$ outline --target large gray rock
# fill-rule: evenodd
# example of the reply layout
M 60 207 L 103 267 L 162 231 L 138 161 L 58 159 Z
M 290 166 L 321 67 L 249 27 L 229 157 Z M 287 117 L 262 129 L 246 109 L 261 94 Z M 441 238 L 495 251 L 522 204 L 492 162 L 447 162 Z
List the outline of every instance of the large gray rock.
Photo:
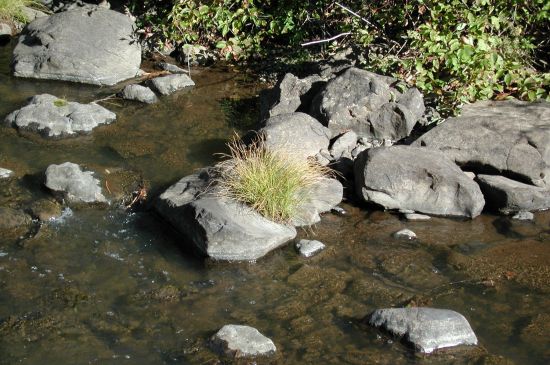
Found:
M 38 131 L 42 136 L 56 138 L 89 133 L 97 126 L 103 124 L 109 124 L 115 120 L 116 116 L 114 113 L 95 103 L 83 104 L 67 101 L 48 94 L 41 94 L 31 98 L 26 106 L 9 114 L 5 119 L 6 123 L 22 130 Z
M 486 173 L 503 175 L 542 187 L 550 187 L 550 102 L 539 102 L 533 103 L 511 100 L 509 101 L 485 101 L 465 106 L 460 117 L 452 118 L 434 128 L 415 141 L 414 145 L 440 150 L 457 163 L 479 173 Z
M 265 137 L 265 146 L 269 149 L 277 149 L 285 151 L 294 156 L 305 158 L 316 155 L 322 149 L 328 148 L 330 131 L 315 119 L 307 114 L 298 112 L 299 113 L 282 114 L 271 118 L 266 121 L 266 125 L 260 131 Z
M 292 240 L 297 235 L 294 227 L 278 224 L 265 218 L 247 206 L 218 196 L 213 192 L 206 191 L 212 183 L 211 170 L 205 169 L 200 172 L 183 178 L 164 192 L 156 202 L 155 207 L 159 214 L 176 228 L 183 235 L 189 240 L 200 253 L 217 260 L 255 260 L 263 256 L 272 250 Z
M 150 88 L 136 84 L 132 84 L 125 86 L 122 92 L 122 97 L 127 100 L 133 100 L 138 101 L 144 103 L 150 104 L 154 103 L 158 101 L 158 99 L 156 95 Z
M 478 175 L 477 178 L 482 191 L 489 206 L 506 214 L 522 211 L 533 211 L 550 209 L 550 188 L 544 188 L 522 183 L 502 176 L 494 175 Z
M 306 193 L 301 194 L 305 197 L 296 210 L 297 211 L 296 215 L 292 220 L 292 224 L 297 227 L 313 225 L 321 220 L 320 215 L 321 214 L 329 211 L 335 207 L 342 201 L 343 195 L 343 186 L 338 180 L 326 177 L 320 180 L 308 188 Z
M 169 95 L 173 93 L 182 89 L 190 87 L 196 85 L 189 76 L 185 74 L 174 74 L 170 75 L 154 78 L 156 79 L 151 80 L 151 86 L 162 95 Z
M 396 79 L 379 75 L 363 70 L 355 68 L 350 68 L 342 74 L 329 81 L 324 88 L 315 98 L 312 103 L 311 114 L 319 118 L 331 131 L 333 136 L 352 130 L 360 137 L 368 137 L 380 140 L 389 139 L 395 141 L 408 136 L 424 110 L 423 100 L 420 93 L 412 91 L 408 91 L 402 94 L 392 86 Z
M 379 309 L 372 313 L 369 320 L 370 324 L 376 327 L 381 327 L 385 330 L 399 337 L 404 337 L 409 342 L 413 344 L 416 350 L 425 353 L 430 353 L 438 349 L 446 348 L 461 345 L 477 345 L 477 338 L 466 319 L 460 314 L 454 311 L 442 309 L 428 308 L 391 308 L 389 309 Z
M 356 188 L 356 193 L 366 201 L 378 204 L 388 209 L 405 209 L 434 215 L 447 216 L 474 217 L 480 214 L 484 206 L 484 199 L 479 186 L 465 174 L 449 159 L 441 152 L 422 148 L 406 146 L 394 146 L 388 147 L 372 148 L 360 154 L 354 164 Z
M 74 10 L 55 14 L 48 17 L 38 18 L 25 27 L 14 50 L 13 59 L 14 76 L 70 81 L 101 85 L 112 85 L 123 80 L 137 76 L 140 72 L 141 54 L 141 46 L 134 33 L 136 26 L 130 18 L 118 12 L 100 8 L 93 10 Z
M 69 162 L 58 165 L 50 165 L 46 170 L 45 175 L 46 177 L 45 186 L 54 192 L 70 202 L 77 203 L 105 203 L 108 201 L 102 193 L 99 180 L 93 177 L 93 172 L 89 171 L 82 171 L 79 165 Z
M 250 326 L 236 325 L 224 325 L 212 338 L 212 343 L 215 348 L 224 354 L 235 358 L 261 356 L 273 355 L 276 351 L 276 347 L 270 339 L 263 335 L 256 329 Z

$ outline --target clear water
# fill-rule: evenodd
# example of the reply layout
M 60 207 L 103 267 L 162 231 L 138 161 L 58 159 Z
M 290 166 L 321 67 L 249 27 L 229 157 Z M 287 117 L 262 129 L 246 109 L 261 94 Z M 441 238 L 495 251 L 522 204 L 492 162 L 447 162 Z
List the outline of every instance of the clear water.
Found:
M 67 211 L 63 219 L 45 224 L 38 232 L 21 237 L 0 237 L 0 364 L 309 364 L 546 364 L 550 359 L 549 333 L 550 307 L 550 213 L 538 213 L 534 223 L 522 223 L 486 214 L 470 222 L 436 218 L 428 222 L 406 222 L 392 214 L 344 203 L 346 216 L 324 215 L 322 223 L 298 235 L 323 241 L 329 247 L 315 258 L 305 259 L 298 256 L 291 244 L 254 263 L 218 263 L 195 257 L 173 231 L 148 210 L 131 213 L 115 207 L 107 209 L 92 208 Z M 49 164 L 70 161 L 101 171 L 120 169 L 138 173 L 155 193 L 197 168 L 214 162 L 235 129 L 242 131 L 253 125 L 255 101 L 260 86 L 245 76 L 227 69 L 199 70 L 193 75 L 198 87 L 165 99 L 157 105 L 145 106 L 113 100 L 104 105 L 118 114 L 116 123 L 96 129 L 92 135 L 58 142 L 18 133 L 8 126 L 0 126 L 0 166 L 17 171 L 18 180 L 0 184 L 3 205 L 25 208 L 34 200 L 48 195 L 40 187 L 43 172 Z M 405 305 L 424 305 L 454 309 L 467 317 L 479 338 L 480 346 L 426 356 L 415 355 L 407 345 L 366 325 L 363 317 L 376 308 Z M 26 97 L 45 92 L 76 101 L 96 100 L 110 94 L 114 90 L 63 83 L 15 79 L 9 75 L 9 47 L 0 48 L 0 118 L 24 104 Z M 208 340 L 219 328 L 228 323 L 252 325 L 274 340 L 279 354 L 271 359 L 235 360 L 222 358 L 208 348 Z M 402 228 L 411 228 L 420 238 L 415 241 L 395 240 L 391 234 Z

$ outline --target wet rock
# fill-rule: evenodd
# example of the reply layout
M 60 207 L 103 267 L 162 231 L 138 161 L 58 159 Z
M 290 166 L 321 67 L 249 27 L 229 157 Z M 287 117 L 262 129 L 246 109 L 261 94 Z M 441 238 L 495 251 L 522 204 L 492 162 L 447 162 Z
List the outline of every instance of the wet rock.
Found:
M 265 135 L 265 146 L 270 149 L 275 149 L 284 151 L 294 156 L 306 158 L 310 156 L 315 156 L 320 150 L 328 148 L 330 132 L 315 119 L 308 115 L 303 113 L 291 113 L 278 115 L 267 120 L 265 126 L 259 131 Z
M 333 207 L 331 210 L 331 212 L 335 214 L 340 216 L 344 216 L 347 215 L 347 211 L 343 208 L 339 207 Z
M 0 168 L 0 179 L 3 179 L 11 177 L 13 175 L 13 171 L 4 168 Z
M 242 204 L 219 196 L 212 191 L 205 192 L 211 183 L 211 170 L 204 169 L 198 173 L 183 178 L 164 192 L 155 203 L 155 207 L 159 214 L 170 223 L 193 244 L 196 249 L 202 254 L 217 260 L 255 260 L 263 256 L 272 250 L 288 242 L 296 236 L 296 230 L 292 227 L 279 224 L 268 220 L 247 206 Z
M 156 103 L 158 99 L 156 95 L 150 88 L 143 86 L 135 84 L 130 84 L 125 87 L 122 92 L 122 97 L 127 100 L 133 100 L 148 104 Z
M 480 214 L 484 205 L 484 199 L 479 187 L 475 182 L 470 179 L 450 160 L 442 152 L 422 148 L 406 146 L 394 146 L 370 149 L 362 153 L 354 163 L 356 190 L 357 194 L 366 201 L 376 203 L 388 209 L 407 209 L 428 214 L 446 216 L 459 216 L 472 218 Z
M 256 329 L 252 327 L 240 325 L 224 325 L 212 338 L 212 343 L 215 348 L 224 354 L 235 358 L 261 356 L 268 356 L 276 353 L 276 347 L 272 340 L 263 335 Z
M 300 254 L 304 257 L 310 257 L 316 254 L 321 251 L 326 247 L 322 242 L 315 240 L 311 240 L 301 239 L 297 244 L 296 246 Z
M 155 65 L 161 70 L 166 71 L 167 71 L 173 74 L 188 74 L 188 71 L 181 68 L 173 64 L 168 63 L 164 62 L 160 62 Z
M 550 187 L 550 102 L 538 102 L 532 103 L 513 100 L 508 101 L 483 101 L 465 106 L 460 117 L 452 118 L 429 131 L 412 144 L 418 146 L 424 146 L 441 151 L 458 164 L 478 173 L 499 174 L 530 183 L 540 187 Z
M 406 213 L 404 216 L 406 217 L 404 218 L 410 221 L 421 221 L 430 220 L 431 218 L 430 216 L 421 214 L 413 213 Z
M 185 74 L 175 74 L 154 78 L 156 79 L 151 80 L 151 86 L 162 95 L 169 95 L 177 91 L 190 87 L 194 86 L 195 84 L 189 76 Z
M 301 194 L 308 197 L 297 207 L 295 216 L 292 220 L 292 224 L 296 226 L 308 226 L 316 223 L 321 220 L 320 215 L 322 213 L 328 212 L 342 201 L 343 195 L 343 186 L 338 180 L 331 178 L 323 178 L 307 189 L 307 193 Z
M 79 165 L 69 162 L 58 165 L 49 165 L 45 173 L 46 177 L 45 186 L 68 201 L 78 203 L 82 202 L 87 203 L 91 203 L 98 202 L 103 203 L 107 202 L 99 185 L 99 180 L 93 177 L 93 172 L 89 171 L 82 171 Z
M 342 158 L 342 157 L 352 159 L 352 151 L 356 148 L 357 140 L 357 134 L 353 131 L 349 131 L 336 138 L 330 149 L 330 153 L 335 160 Z
M 463 345 L 477 345 L 477 339 L 468 322 L 461 314 L 450 310 L 421 307 L 422 308 L 401 308 L 379 309 L 375 311 L 370 315 L 369 324 L 383 329 L 399 337 L 403 337 L 409 342 L 413 344 L 416 350 L 425 353 L 430 353 L 438 349 Z
M 62 210 L 60 205 L 56 202 L 51 200 L 45 199 L 41 199 L 32 203 L 30 208 L 30 212 L 32 216 L 39 220 L 43 222 L 58 218 L 62 216 Z
M 513 212 L 524 211 L 531 211 L 544 210 L 550 208 L 550 187 L 539 187 L 519 182 L 502 176 L 494 175 L 477 175 L 478 180 L 488 205 L 489 206 L 506 214 Z
M 81 9 L 68 11 L 37 19 L 25 27 L 13 54 L 14 76 L 70 81 L 102 85 L 112 85 L 129 78 L 134 77 L 140 73 L 141 53 L 141 46 L 134 33 L 136 25 L 129 17 L 114 11 L 99 8 L 94 10 Z
M 521 211 L 512 216 L 512 219 L 523 221 L 533 221 L 534 219 L 534 214 L 530 212 L 526 211 Z
M 31 217 L 22 211 L 15 209 L 4 207 L 0 207 L 0 231 L 2 231 L 24 227 L 29 226 L 31 222 Z
M 394 233 L 393 236 L 396 238 L 400 238 L 412 240 L 417 238 L 416 234 L 412 231 L 408 229 L 403 229 Z
M 32 97 L 27 105 L 11 113 L 5 118 L 5 122 L 21 130 L 36 131 L 46 137 L 57 138 L 89 133 L 96 127 L 103 124 L 109 124 L 116 120 L 116 115 L 112 112 L 95 103 L 83 104 L 67 101 L 48 94 L 43 94 Z

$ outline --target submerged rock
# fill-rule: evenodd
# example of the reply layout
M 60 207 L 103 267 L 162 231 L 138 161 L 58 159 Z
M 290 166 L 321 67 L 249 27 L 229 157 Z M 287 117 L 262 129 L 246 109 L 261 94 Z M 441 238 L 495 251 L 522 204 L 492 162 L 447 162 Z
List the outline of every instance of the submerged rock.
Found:
M 20 210 L 4 207 L 0 207 L 0 232 L 7 230 L 15 229 L 28 226 L 31 224 L 31 217 L 27 214 Z
M 307 258 L 312 256 L 325 249 L 326 246 L 321 242 L 316 240 L 311 240 L 301 239 L 296 245 L 296 247 L 302 256 Z
M 116 114 L 95 103 L 83 104 L 75 102 L 71 102 L 61 99 L 49 94 L 43 94 L 32 97 L 27 105 L 11 113 L 5 118 L 5 122 L 21 130 L 38 131 L 42 136 L 55 138 L 71 136 L 82 134 L 89 133 L 96 127 L 102 124 L 109 124 L 116 120 Z
M 292 224 L 298 227 L 301 226 L 309 226 L 318 222 L 321 220 L 320 215 L 322 213 L 328 212 L 341 202 L 343 197 L 343 186 L 338 180 L 331 178 L 323 178 L 309 188 L 307 193 L 303 194 L 308 197 L 299 205 L 295 216 L 292 220 Z
M 60 205 L 55 201 L 50 200 L 46 199 L 42 199 L 35 201 L 31 204 L 30 208 L 30 212 L 32 216 L 39 220 L 43 222 L 52 220 L 58 218 L 62 216 L 62 209 Z
M 441 152 L 422 148 L 406 146 L 393 146 L 370 149 L 360 154 L 354 165 L 357 194 L 366 201 L 378 204 L 387 209 L 407 209 L 428 214 L 444 216 L 457 216 L 473 218 L 480 214 L 484 206 L 484 198 L 478 185 L 464 174 L 458 167 Z
M 200 172 L 183 178 L 164 192 L 156 202 L 155 207 L 159 214 L 176 228 L 202 254 L 217 260 L 256 260 L 276 248 L 292 240 L 296 235 L 294 227 L 284 225 L 273 222 L 265 218 L 255 211 L 243 204 L 218 196 L 213 192 L 206 192 L 211 182 L 211 170 L 204 169 Z
M 235 358 L 261 356 L 266 356 L 274 354 L 277 350 L 272 340 L 263 335 L 256 329 L 250 326 L 236 325 L 224 325 L 212 338 L 212 343 L 215 348 L 224 354 Z
M 127 100 L 133 100 L 148 104 L 156 103 L 158 99 L 156 95 L 150 88 L 136 84 L 130 84 L 125 87 L 122 92 L 122 97 Z
M 129 78 L 135 77 L 140 73 L 141 53 L 140 43 L 135 36 L 136 25 L 131 19 L 123 14 L 110 10 L 98 8 L 94 10 L 82 9 L 68 11 L 37 19 L 25 27 L 13 54 L 14 76 L 79 82 L 100 85 L 112 85 Z
M 430 353 L 438 349 L 446 348 L 461 345 L 477 345 L 477 338 L 466 319 L 460 314 L 454 311 L 444 309 L 426 308 L 391 308 L 389 309 L 378 309 L 371 314 L 369 320 L 369 324 L 383 329 L 399 337 L 404 337 L 408 342 L 412 343 L 416 350 L 425 353 Z
M 196 85 L 189 76 L 185 74 L 175 74 L 154 78 L 151 82 L 151 86 L 162 95 L 169 95 L 173 93 L 182 89 L 190 87 Z
M 65 199 L 71 202 L 78 203 L 93 203 L 97 202 L 102 203 L 108 202 L 102 193 L 102 189 L 99 185 L 99 180 L 93 177 L 93 172 L 89 171 L 82 171 L 79 165 L 69 162 L 58 165 L 50 165 L 46 170 L 45 175 L 46 177 L 45 186 L 57 194 L 59 194 Z

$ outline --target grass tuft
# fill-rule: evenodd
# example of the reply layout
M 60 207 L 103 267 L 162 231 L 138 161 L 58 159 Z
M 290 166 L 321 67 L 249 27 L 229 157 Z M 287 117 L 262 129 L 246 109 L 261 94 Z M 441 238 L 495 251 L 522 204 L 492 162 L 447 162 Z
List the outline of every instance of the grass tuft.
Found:
M 230 153 L 224 156 L 229 158 L 216 165 L 219 175 L 216 182 L 220 195 L 245 203 L 268 219 L 281 223 L 288 223 L 296 216 L 300 203 L 308 199 L 312 188 L 318 181 L 331 173 L 330 168 L 322 166 L 313 160 L 306 160 L 282 149 L 276 150 L 266 148 L 263 136 L 258 136 L 253 143 L 246 145 L 235 138 L 232 142 L 228 143 Z
M 18 21 L 18 22 L 27 23 L 28 21 L 27 16 L 24 11 L 24 7 L 44 8 L 45 7 L 36 0 L 0 0 L 0 20 L 8 21 L 12 23 Z

